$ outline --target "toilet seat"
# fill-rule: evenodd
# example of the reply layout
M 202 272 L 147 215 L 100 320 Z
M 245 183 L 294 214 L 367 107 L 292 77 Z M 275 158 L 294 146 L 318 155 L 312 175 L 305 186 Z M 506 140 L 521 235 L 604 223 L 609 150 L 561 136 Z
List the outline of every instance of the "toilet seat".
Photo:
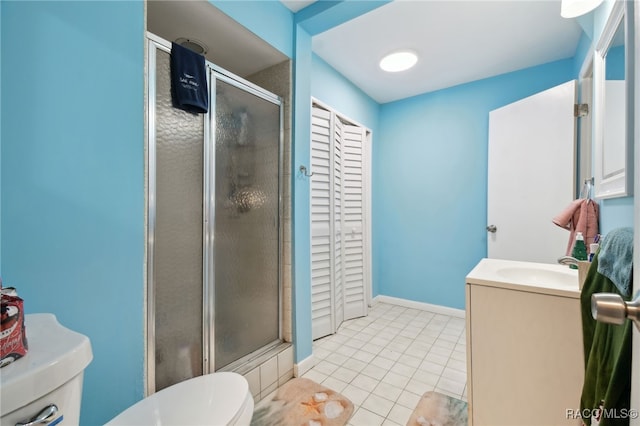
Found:
M 244 377 L 236 373 L 228 372 L 220 372 L 197 377 L 184 381 L 166 388 L 140 401 L 123 412 L 110 421 L 106 425 L 140 425 L 144 424 L 163 425 L 249 425 L 253 414 L 254 402 L 248 387 L 248 383 Z

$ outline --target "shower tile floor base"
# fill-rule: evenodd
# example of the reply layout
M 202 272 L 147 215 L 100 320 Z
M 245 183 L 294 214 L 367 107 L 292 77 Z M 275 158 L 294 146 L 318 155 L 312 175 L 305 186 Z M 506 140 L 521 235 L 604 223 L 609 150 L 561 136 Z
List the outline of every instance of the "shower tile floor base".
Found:
M 257 359 L 253 362 L 242 367 L 246 369 L 248 367 L 249 371 L 235 371 L 244 375 L 248 382 L 250 391 L 256 403 L 272 393 L 293 377 L 293 346 L 289 343 L 285 343 L 280 344 Z
M 463 318 L 385 303 L 376 303 L 369 311 L 369 316 L 343 322 L 336 334 L 314 341 L 313 350 L 316 365 L 303 376 L 341 393 L 352 401 L 355 409 L 348 425 L 359 426 L 390 425 L 405 425 L 423 394 L 428 391 L 435 391 L 466 401 L 467 391 L 465 322 Z

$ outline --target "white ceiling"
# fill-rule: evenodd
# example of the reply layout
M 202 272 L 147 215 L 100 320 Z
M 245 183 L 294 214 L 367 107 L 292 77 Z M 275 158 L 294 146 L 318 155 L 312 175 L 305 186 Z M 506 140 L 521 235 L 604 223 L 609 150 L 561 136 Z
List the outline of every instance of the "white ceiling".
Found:
M 359 17 L 313 37 L 313 51 L 380 104 L 501 74 L 574 56 L 582 29 L 574 19 L 565 19 L 560 16 L 560 0 L 526 1 L 522 0 L 496 1 L 473 0 L 469 1 L 453 0 L 396 0 Z M 385 54 L 398 49 L 411 49 L 419 53 L 419 63 L 411 70 L 398 73 L 386 73 L 379 69 L 378 62 Z M 305 6 L 313 2 L 282 1 L 289 8 Z
M 497 0 L 396 0 L 370 12 L 313 37 L 313 51 L 380 104 L 573 56 L 581 33 L 581 28 L 575 20 L 560 18 L 560 0 Z M 147 26 L 150 31 L 170 41 L 180 37 L 200 40 L 208 46 L 207 59 L 218 65 L 243 77 L 286 60 L 286 56 L 237 23 L 207 1 L 151 0 L 147 2 Z M 408 71 L 390 74 L 379 70 L 378 63 L 382 55 L 401 48 L 414 49 L 420 56 L 417 66 Z M 315 0 L 281 0 L 290 10 L 297 11 L 311 4 Z

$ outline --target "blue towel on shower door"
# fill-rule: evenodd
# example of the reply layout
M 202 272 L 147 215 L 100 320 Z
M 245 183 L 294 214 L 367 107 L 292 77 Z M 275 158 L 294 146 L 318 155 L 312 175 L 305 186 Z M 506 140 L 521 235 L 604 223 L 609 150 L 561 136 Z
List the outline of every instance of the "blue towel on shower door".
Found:
M 170 59 L 171 73 L 172 98 L 174 107 L 193 113 L 208 113 L 209 97 L 207 82 L 207 76 L 204 56 L 173 42 Z
M 597 271 L 611 280 L 616 286 L 622 296 L 628 297 L 631 293 L 631 288 L 633 265 L 633 228 L 629 227 L 623 228 L 616 228 L 607 233 L 600 247 L 598 256 L 599 260 Z

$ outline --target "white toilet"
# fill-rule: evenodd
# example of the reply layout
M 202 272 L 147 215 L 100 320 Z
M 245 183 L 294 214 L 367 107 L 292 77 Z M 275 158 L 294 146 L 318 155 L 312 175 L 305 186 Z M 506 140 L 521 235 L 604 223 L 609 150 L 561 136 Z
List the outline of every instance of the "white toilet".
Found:
M 63 327 L 52 314 L 30 314 L 25 316 L 25 322 L 28 350 L 25 356 L 0 369 L 0 425 L 28 424 L 32 423 L 53 425 L 59 423 L 71 425 L 79 424 L 80 408 L 84 370 L 92 359 L 91 345 L 87 337 Z
M 129 408 L 111 420 L 107 425 L 115 426 L 154 425 L 160 426 L 165 425 L 207 425 L 220 426 L 227 425 L 248 426 L 253 415 L 254 401 L 249 389 L 247 380 L 239 374 L 230 372 L 220 372 L 197 377 L 175 384 L 149 396 Z

